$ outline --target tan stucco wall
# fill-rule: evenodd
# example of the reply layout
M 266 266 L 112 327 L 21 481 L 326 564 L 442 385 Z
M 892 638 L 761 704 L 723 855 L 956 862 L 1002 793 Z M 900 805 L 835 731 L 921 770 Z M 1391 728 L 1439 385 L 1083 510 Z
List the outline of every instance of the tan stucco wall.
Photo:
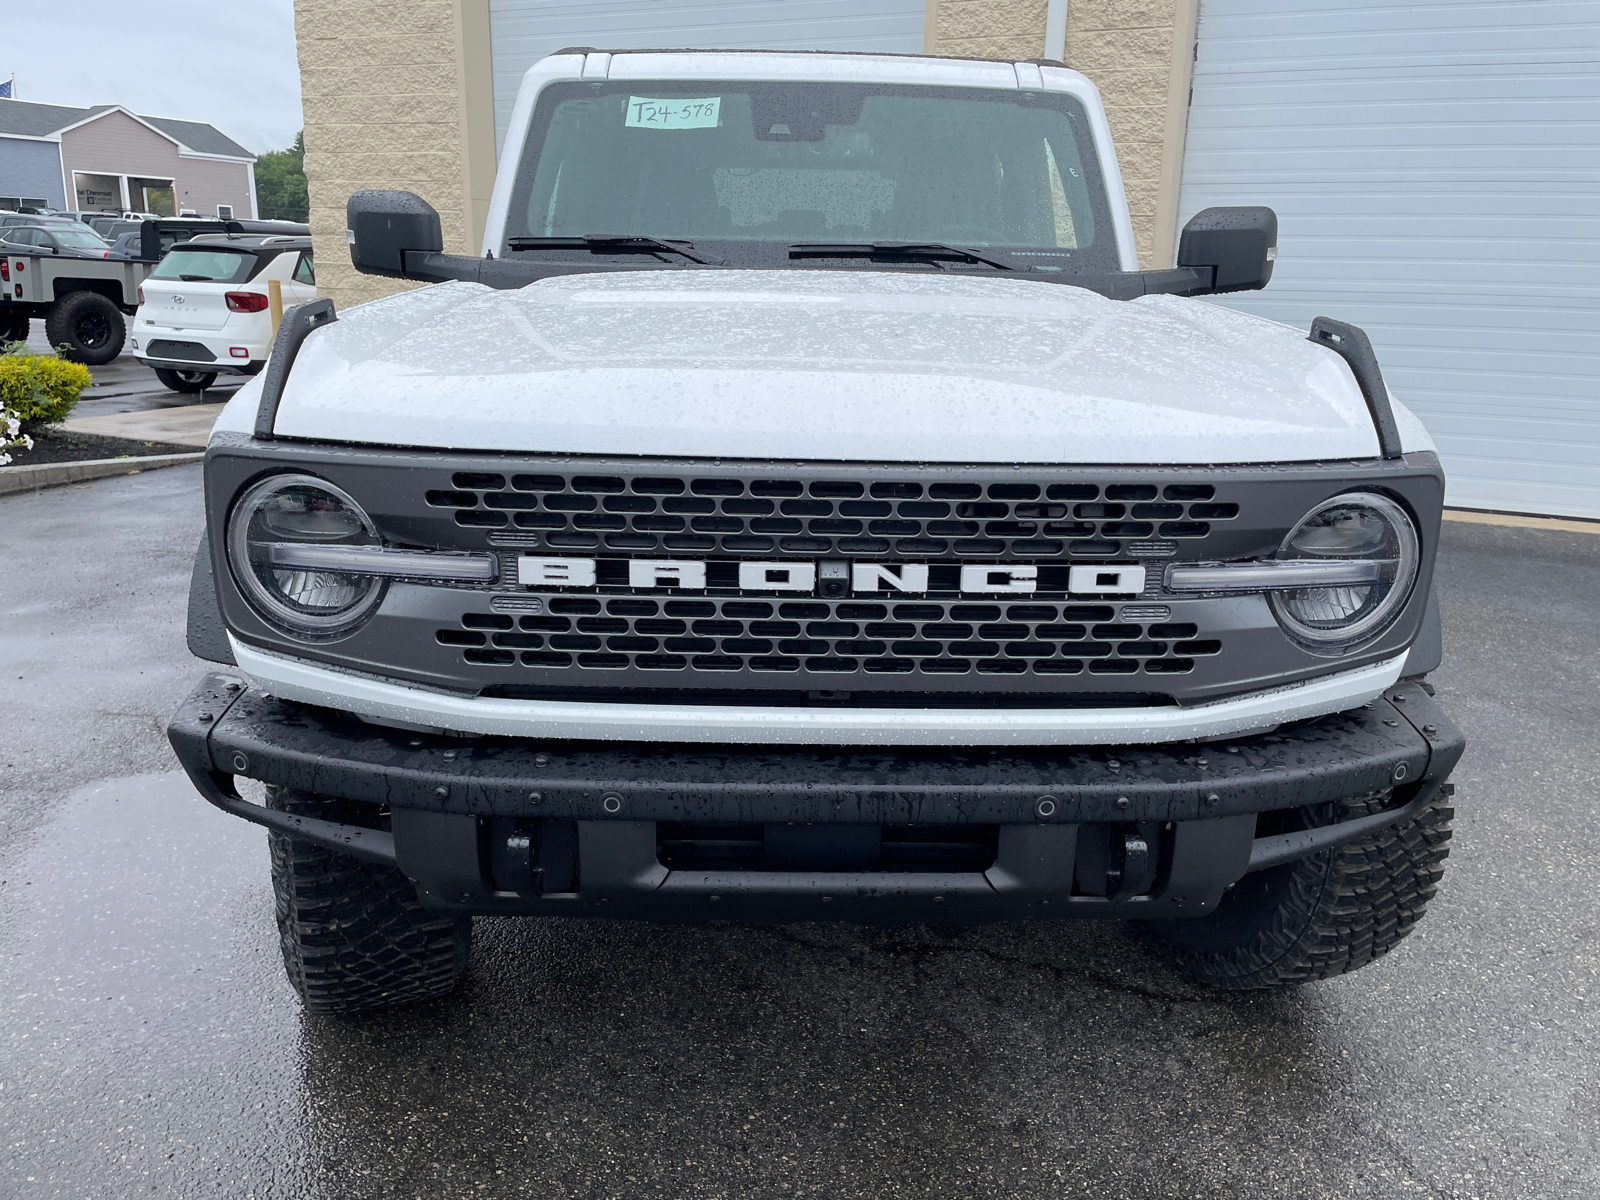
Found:
M 1174 60 L 1183 60 L 1191 48 L 1193 0 L 1067 0 L 1065 63 L 1089 77 L 1102 93 L 1129 204 L 1141 266 L 1148 268 L 1171 265 L 1171 236 L 1167 232 L 1157 248 L 1158 204 L 1165 165 L 1169 192 L 1176 190 L 1177 170 L 1172 158 L 1182 154 L 1182 123 L 1169 113 L 1169 89 L 1182 88 L 1180 108 L 1187 106 L 1187 72 L 1174 72 Z M 930 0 L 931 48 L 940 55 L 1029 59 L 1043 55 L 1047 0 Z
M 294 7 L 304 115 L 305 166 L 309 190 L 311 228 L 318 253 L 318 290 L 342 308 L 414 286 L 357 273 L 351 266 L 344 238 L 346 202 L 351 192 L 365 188 L 403 189 L 420 195 L 440 212 L 446 251 L 465 252 L 468 248 L 467 194 L 463 184 L 462 128 L 456 28 L 460 0 L 414 0 L 398 3 L 379 0 L 296 0 Z

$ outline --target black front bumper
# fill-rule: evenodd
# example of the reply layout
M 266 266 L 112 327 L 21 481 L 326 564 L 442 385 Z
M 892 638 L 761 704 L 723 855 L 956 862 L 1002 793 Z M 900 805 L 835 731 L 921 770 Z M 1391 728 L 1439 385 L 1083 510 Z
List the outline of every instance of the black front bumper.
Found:
M 431 907 L 454 912 L 637 916 L 655 919 L 997 920 L 1026 916 L 1182 916 L 1203 914 L 1244 873 L 1292 860 L 1411 814 L 1430 801 L 1463 753 L 1464 739 L 1422 686 L 1402 683 L 1368 706 L 1263 735 L 1211 743 L 1083 749 L 860 748 L 783 750 L 444 737 L 373 726 L 341 713 L 278 700 L 219 675 L 209 675 L 173 716 L 168 735 L 189 776 L 207 799 L 235 815 L 362 857 L 399 865 Z M 657 826 L 860 827 L 988 830 L 993 862 L 984 870 L 672 869 L 663 865 Z M 373 816 L 362 825 L 319 821 L 262 808 L 238 798 L 235 775 L 353 802 Z M 1081 840 L 1112 837 L 1117 855 L 1146 844 L 1150 856 L 1140 889 L 1084 894 Z M 1258 836 L 1258 814 L 1328 805 L 1349 797 L 1393 789 L 1391 808 L 1362 820 Z

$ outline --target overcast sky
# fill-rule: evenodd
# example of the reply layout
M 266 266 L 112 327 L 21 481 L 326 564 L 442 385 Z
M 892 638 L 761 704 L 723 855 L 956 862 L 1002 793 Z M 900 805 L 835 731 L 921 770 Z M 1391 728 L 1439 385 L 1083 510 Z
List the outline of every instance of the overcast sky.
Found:
M 165 0 L 57 0 L 53 3 L 8 5 L 0 47 L 0 82 L 16 74 L 16 99 L 80 107 L 117 103 L 139 114 L 208 122 L 254 153 L 286 148 L 301 127 L 302 118 L 291 0 L 251 0 L 247 3 L 172 3 Z

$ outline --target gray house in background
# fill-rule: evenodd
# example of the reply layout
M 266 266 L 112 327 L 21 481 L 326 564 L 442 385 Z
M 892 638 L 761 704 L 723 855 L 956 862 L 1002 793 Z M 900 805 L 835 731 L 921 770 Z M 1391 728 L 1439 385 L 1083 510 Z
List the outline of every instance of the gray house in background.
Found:
M 35 207 L 109 212 L 131 210 L 175 216 L 188 209 L 201 216 L 256 217 L 254 155 L 209 124 L 137 115 L 115 104 L 81 108 L 0 99 L 0 208 Z

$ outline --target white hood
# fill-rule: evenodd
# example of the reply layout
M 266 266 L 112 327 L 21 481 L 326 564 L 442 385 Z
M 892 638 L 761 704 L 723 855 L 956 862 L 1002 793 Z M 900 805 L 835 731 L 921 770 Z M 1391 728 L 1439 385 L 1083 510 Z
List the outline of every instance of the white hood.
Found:
M 281 435 L 323 440 L 474 450 L 760 459 L 1150 464 L 1316 460 L 1375 456 L 1379 447 L 1365 403 L 1345 362 L 1292 328 L 1203 302 L 1163 296 L 1120 303 L 1072 286 L 999 279 L 896 273 L 782 270 L 594 273 L 550 279 L 510 292 L 460 282 L 433 286 L 353 308 L 305 342 L 285 390 L 275 427 Z M 218 428 L 248 428 L 258 387 L 247 387 Z M 1407 449 L 1432 448 L 1419 422 L 1397 407 Z

